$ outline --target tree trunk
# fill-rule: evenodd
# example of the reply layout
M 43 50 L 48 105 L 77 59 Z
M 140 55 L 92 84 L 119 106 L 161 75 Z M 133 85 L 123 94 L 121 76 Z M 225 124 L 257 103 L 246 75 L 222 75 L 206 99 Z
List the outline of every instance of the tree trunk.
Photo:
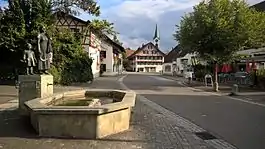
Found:
M 218 74 L 217 70 L 218 72 L 217 68 L 218 70 L 218 65 L 216 61 L 214 71 L 214 79 L 213 90 L 216 92 L 218 92 L 219 89 L 218 84 Z

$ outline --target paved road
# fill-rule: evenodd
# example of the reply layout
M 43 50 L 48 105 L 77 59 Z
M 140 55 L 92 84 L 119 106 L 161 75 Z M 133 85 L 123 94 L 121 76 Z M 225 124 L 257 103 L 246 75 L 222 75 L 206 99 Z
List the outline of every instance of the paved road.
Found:
M 145 75 L 129 74 L 123 81 L 126 86 L 149 99 L 179 115 L 184 117 L 205 129 L 209 131 L 217 137 L 225 140 L 234 145 L 240 149 L 265 149 L 265 107 L 231 99 L 227 97 L 211 95 L 211 94 L 199 91 L 195 91 L 189 88 L 181 86 L 178 82 L 159 77 L 160 76 L 151 76 Z

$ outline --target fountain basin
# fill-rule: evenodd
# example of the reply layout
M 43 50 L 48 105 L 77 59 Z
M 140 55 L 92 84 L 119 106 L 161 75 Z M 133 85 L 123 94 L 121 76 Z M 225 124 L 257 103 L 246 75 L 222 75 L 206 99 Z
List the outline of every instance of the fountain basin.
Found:
M 96 139 L 100 138 L 127 130 L 129 128 L 131 112 L 131 108 L 135 105 L 136 94 L 128 91 L 116 90 L 94 89 L 85 90 L 69 91 L 64 93 L 54 94 L 51 96 L 44 98 L 38 98 L 25 102 L 25 106 L 26 106 L 30 114 L 31 123 L 35 130 L 38 132 L 39 136 L 48 137 L 80 138 Z M 87 105 L 78 104 L 76 105 L 72 104 L 71 106 L 64 106 L 63 101 L 76 99 L 80 100 L 84 99 L 86 100 L 95 98 L 100 100 L 102 97 L 102 100 L 108 96 L 108 100 L 112 99 L 112 102 L 110 102 L 92 107 Z

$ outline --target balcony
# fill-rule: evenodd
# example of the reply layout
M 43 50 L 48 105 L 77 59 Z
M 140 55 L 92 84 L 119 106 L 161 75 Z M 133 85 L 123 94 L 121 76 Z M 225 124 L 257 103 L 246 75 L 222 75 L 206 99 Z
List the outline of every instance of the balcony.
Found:
M 163 62 L 163 59 L 138 59 L 135 61 L 140 62 Z

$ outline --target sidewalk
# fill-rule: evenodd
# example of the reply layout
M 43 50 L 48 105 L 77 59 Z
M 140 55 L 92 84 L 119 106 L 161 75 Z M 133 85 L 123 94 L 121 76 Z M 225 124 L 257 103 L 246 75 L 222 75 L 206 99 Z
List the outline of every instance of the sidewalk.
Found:
M 49 138 L 39 138 L 32 130 L 28 121 L 19 117 L 16 110 L 10 111 L 4 111 L 0 112 L 0 128 L 6 128 L 4 129 L 0 129 L 0 148 L 7 149 L 37 149 L 81 149 L 139 149 L 211 149 L 215 149 L 211 146 L 214 146 L 218 149 L 224 148 L 229 149 L 234 149 L 233 147 L 221 140 L 217 139 L 213 139 L 205 141 L 194 135 L 195 132 L 206 131 L 184 119 L 160 106 L 141 96 L 137 96 L 136 105 L 133 109 L 131 121 L 130 130 L 98 140 L 61 139 Z M 110 77 L 106 78 L 101 78 L 89 87 L 98 88 L 104 88 L 121 89 L 122 87 L 118 80 L 120 79 L 116 77 Z M 88 87 L 85 84 L 81 87 Z
M 239 93 L 236 94 L 242 99 L 258 103 L 265 104 L 265 92 L 261 91 L 257 89 L 255 89 L 248 87 L 239 87 Z M 206 87 L 202 82 L 194 81 L 193 81 L 192 85 L 188 84 L 186 79 L 185 79 L 182 77 L 178 77 L 161 75 L 161 77 L 182 82 L 185 86 L 191 87 L 195 89 L 197 89 L 203 91 L 210 92 L 214 92 L 211 86 L 210 87 Z M 224 96 L 228 96 L 231 92 L 231 86 L 220 85 L 219 88 L 219 92 L 216 93 Z
M 211 92 L 213 92 L 212 86 L 210 86 L 206 87 L 204 82 L 194 81 L 192 81 L 192 84 L 188 84 L 187 79 L 186 79 L 182 77 L 172 76 L 160 75 L 165 78 L 174 80 L 179 81 L 180 81 L 185 85 L 189 87 L 192 87 L 196 89 L 200 89 L 204 91 Z M 239 86 L 239 94 L 244 95 L 255 95 L 264 94 L 265 96 L 265 92 L 262 92 L 262 91 L 255 88 L 253 88 L 245 86 Z M 222 94 L 227 94 L 231 92 L 232 88 L 231 88 L 232 86 L 231 85 L 223 84 L 219 84 L 219 92 Z

